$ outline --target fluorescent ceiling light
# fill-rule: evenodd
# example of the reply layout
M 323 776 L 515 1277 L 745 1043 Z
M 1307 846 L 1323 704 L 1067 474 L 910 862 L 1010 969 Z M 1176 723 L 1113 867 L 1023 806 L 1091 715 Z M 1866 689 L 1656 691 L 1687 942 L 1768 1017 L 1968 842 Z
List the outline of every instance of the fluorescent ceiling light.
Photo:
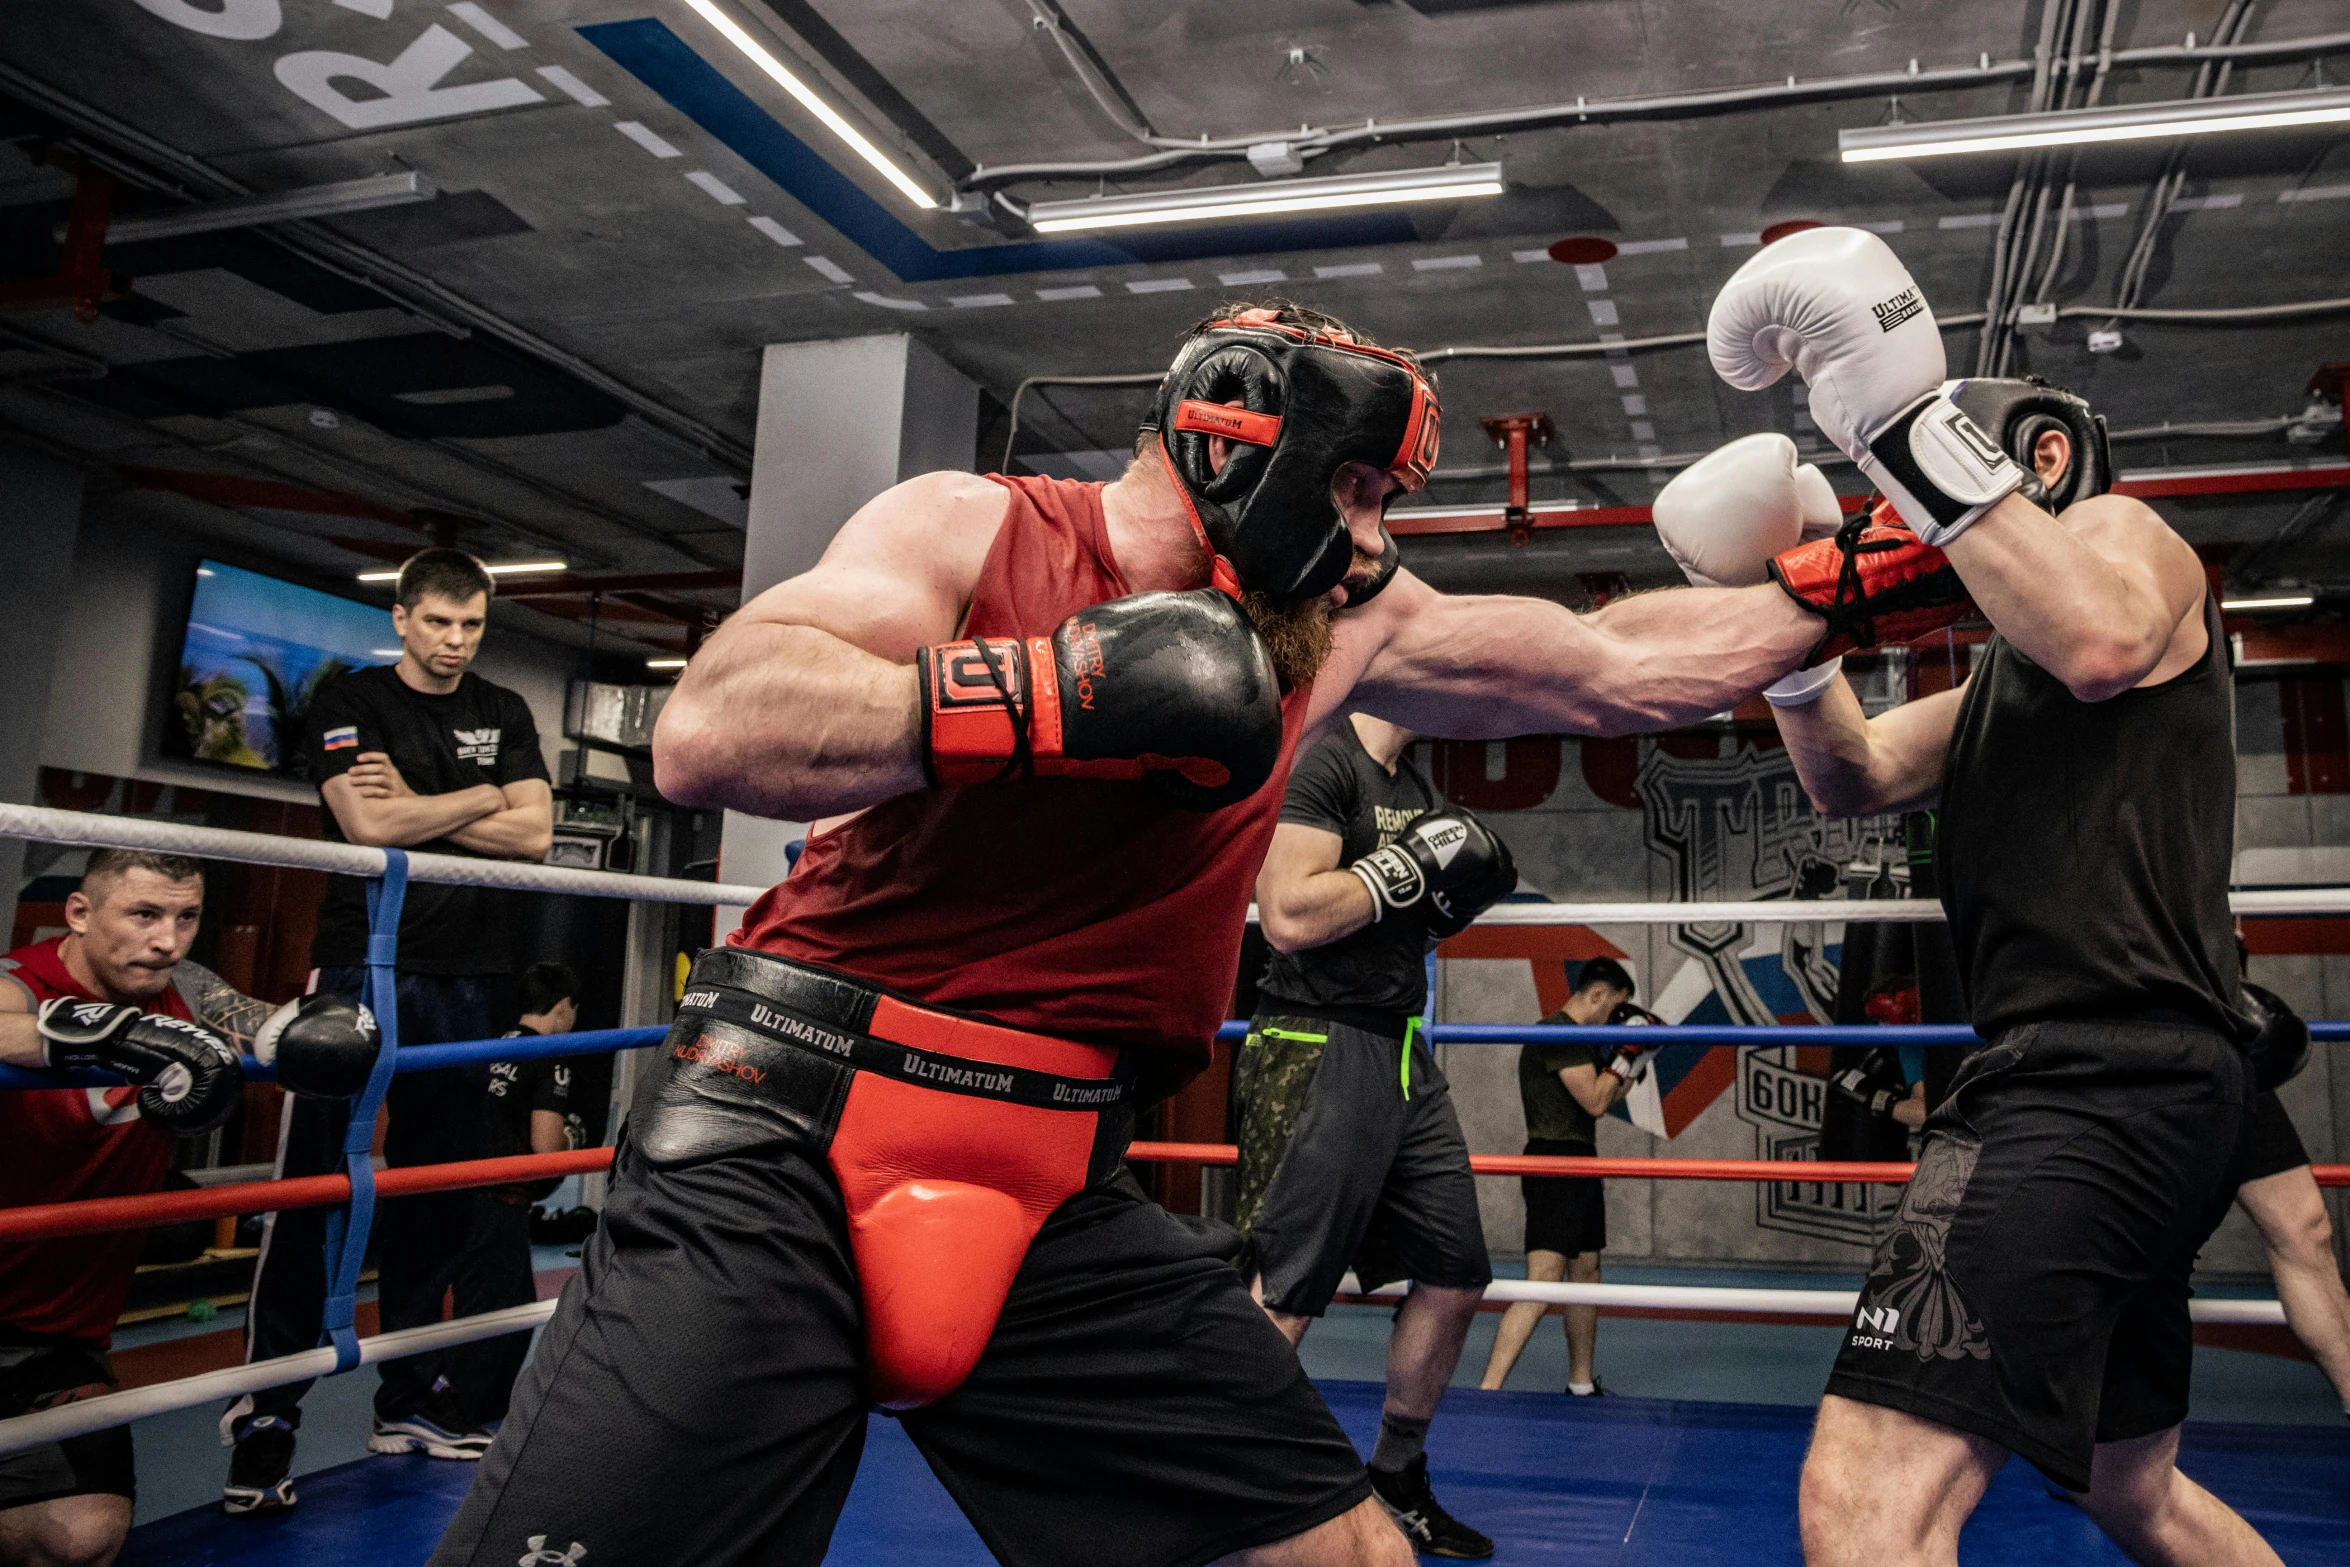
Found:
M 1940 122 L 1893 124 L 1839 131 L 1839 148 L 1845 163 L 2165 138 L 2350 121 L 2350 88 L 2319 89 Z
M 484 564 L 485 570 L 494 577 L 506 575 L 559 573 L 568 569 L 567 562 L 560 560 Z M 397 569 L 362 572 L 356 575 L 358 581 L 370 583 L 396 582 L 400 574 Z
M 108 244 L 129 243 L 272 223 L 322 217 L 432 200 L 440 190 L 427 176 L 415 170 L 202 204 L 159 214 L 118 218 L 109 223 L 104 237 Z M 55 228 L 53 237 L 64 240 L 64 225 Z
M 1504 190 L 1501 164 L 1492 162 L 1308 179 L 1284 179 L 1209 187 L 1032 203 L 1028 209 L 1029 223 L 1040 233 L 1152 225 L 1500 195 Z
M 765 74 L 772 79 L 920 209 L 935 209 L 940 203 L 893 160 L 820 97 L 773 54 L 710 0 L 685 0 L 690 7 Z
M 2315 595 L 2280 595 L 2266 597 L 2239 599 L 2223 599 L 2221 606 L 2223 610 L 2228 612 L 2274 609 L 2303 608 L 2312 606 L 2315 602 Z
M 689 660 L 684 657 L 650 657 L 645 660 L 645 667 L 650 670 L 655 669 L 680 669 L 687 667 Z

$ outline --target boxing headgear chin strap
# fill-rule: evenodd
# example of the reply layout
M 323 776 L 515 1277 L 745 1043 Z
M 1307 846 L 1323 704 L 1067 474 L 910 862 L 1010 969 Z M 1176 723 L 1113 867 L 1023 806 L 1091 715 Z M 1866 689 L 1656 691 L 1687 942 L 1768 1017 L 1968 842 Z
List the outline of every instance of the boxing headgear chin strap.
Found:
M 2105 417 L 2094 412 L 2086 401 L 2035 377 L 2012 379 L 1969 379 L 1951 388 L 1951 399 L 1977 425 L 1996 439 L 2026 474 L 2020 493 L 2029 501 L 2053 513 L 2110 489 L 2113 478 Z M 2040 437 L 2052 428 L 2065 433 L 2073 456 L 2053 484 L 2041 480 L 2034 466 L 2033 449 Z
M 1215 558 L 1214 584 L 1232 594 L 1248 588 L 1284 598 L 1317 597 L 1342 583 L 1355 555 L 1347 523 L 1329 495 L 1339 467 L 1359 462 L 1385 472 L 1407 492 L 1423 487 L 1439 450 L 1440 406 L 1433 385 L 1401 355 L 1277 322 L 1270 311 L 1253 310 L 1206 327 L 1185 344 L 1163 381 L 1145 429 L 1159 433 L 1158 450 L 1202 544 Z M 1382 527 L 1383 551 L 1373 576 L 1349 589 L 1349 605 L 1364 603 L 1394 576 L 1398 547 Z M 1221 472 L 1209 462 L 1209 440 L 1220 435 L 1230 444 Z

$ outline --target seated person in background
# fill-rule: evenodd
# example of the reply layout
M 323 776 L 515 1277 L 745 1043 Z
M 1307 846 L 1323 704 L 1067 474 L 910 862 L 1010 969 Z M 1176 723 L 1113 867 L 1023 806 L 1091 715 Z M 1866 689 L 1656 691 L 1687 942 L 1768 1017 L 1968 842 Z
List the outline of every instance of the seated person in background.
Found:
M 176 1135 L 208 1132 L 234 1112 L 245 1085 L 237 1048 L 249 1047 L 306 1091 L 352 1065 L 331 1056 L 339 1046 L 373 1060 L 372 1026 L 355 1010 L 327 1018 L 297 1003 L 274 1011 L 186 957 L 200 926 L 205 881 L 197 861 L 176 855 L 109 849 L 92 852 L 80 887 L 65 900 L 67 932 L 0 958 L 0 1062 L 21 1068 L 104 1069 L 126 1079 L 120 1086 L 0 1092 L 0 1208 L 152 1193 L 163 1189 Z M 0 1246 L 0 1419 L 109 1392 L 116 1385 L 107 1350 L 140 1257 L 144 1231 L 126 1231 Z M 135 1486 L 131 1432 L 124 1426 L 0 1457 L 0 1564 L 105 1564 L 119 1551 L 130 1524 Z
M 1519 1081 L 1528 1133 L 1526 1155 L 1595 1156 L 1596 1120 L 1624 1097 L 1649 1068 L 1649 1054 L 1634 1047 L 1585 1044 L 1529 1044 L 1520 1048 Z M 1526 1213 L 1526 1275 L 1531 1281 L 1599 1283 L 1606 1236 L 1603 1182 L 1595 1177 L 1521 1177 Z M 1627 971 L 1615 959 L 1603 957 L 1583 962 L 1565 1006 L 1540 1020 L 1545 1026 L 1653 1022 L 1652 1016 L 1631 1004 L 1637 987 Z M 1504 1313 L 1480 1387 L 1500 1389 L 1546 1310 L 1539 1302 L 1516 1302 Z M 1588 1306 L 1562 1307 L 1570 1360 L 1567 1392 L 1581 1397 L 1602 1393 L 1595 1370 L 1596 1308 Z
M 605 1104 L 574 1100 L 574 1088 L 584 1086 L 578 1058 L 537 1057 L 495 1062 L 490 1066 L 482 1157 L 553 1153 L 588 1146 L 591 1108 L 596 1142 L 601 1142 Z M 476 1191 L 471 1230 L 453 1287 L 456 1316 L 468 1316 L 531 1303 L 537 1299 L 529 1221 L 531 1204 L 553 1192 L 563 1177 L 549 1177 Z M 532 1335 L 525 1331 L 460 1347 L 451 1353 L 449 1377 L 470 1418 L 478 1425 L 504 1418 L 514 1381 L 527 1357 Z M 520 981 L 522 1016 L 507 1038 L 568 1034 L 577 1024 L 577 980 L 568 965 L 544 961 L 525 970 Z M 591 1069 L 606 1058 L 587 1058 Z

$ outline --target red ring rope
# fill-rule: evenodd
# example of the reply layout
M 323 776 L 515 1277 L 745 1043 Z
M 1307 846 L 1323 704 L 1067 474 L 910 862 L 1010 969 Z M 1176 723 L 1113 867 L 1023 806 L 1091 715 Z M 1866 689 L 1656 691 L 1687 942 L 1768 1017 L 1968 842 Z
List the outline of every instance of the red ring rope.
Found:
M 147 1228 L 155 1225 L 252 1213 L 339 1205 L 349 1199 L 348 1176 L 329 1175 L 22 1207 L 0 1211 L 0 1244 Z M 1472 1155 L 1473 1173 L 1494 1176 L 1533 1175 L 1775 1182 L 1901 1184 L 1914 1166 L 1897 1163 Z M 376 1177 L 379 1196 L 388 1198 L 608 1170 L 614 1153 L 609 1147 L 383 1170 Z M 1236 1165 L 1238 1149 L 1228 1144 L 1135 1142 L 1127 1152 L 1132 1161 L 1208 1165 Z M 2350 1187 L 2350 1163 L 2313 1166 L 2320 1187 Z

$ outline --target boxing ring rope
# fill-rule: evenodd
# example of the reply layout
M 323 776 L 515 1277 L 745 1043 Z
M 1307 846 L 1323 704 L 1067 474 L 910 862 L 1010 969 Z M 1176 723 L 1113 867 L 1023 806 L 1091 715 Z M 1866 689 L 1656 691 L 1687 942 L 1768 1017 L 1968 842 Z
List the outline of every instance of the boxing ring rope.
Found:
M 354 1111 L 348 1173 L 0 1210 L 0 1245 L 255 1212 L 335 1206 L 334 1227 L 353 1226 L 330 1250 L 331 1303 L 321 1348 L 0 1420 L 0 1454 L 321 1375 L 537 1327 L 553 1315 L 553 1300 L 357 1339 L 352 1324 L 357 1258 L 365 1243 L 374 1200 L 610 1169 L 614 1150 L 605 1148 L 373 1171 L 360 1136 L 393 1072 L 644 1048 L 666 1034 L 661 1026 L 399 1048 L 396 1008 L 379 1006 L 384 1056 Z M 370 940 L 371 987 L 388 997 L 402 885 L 410 881 L 685 904 L 750 904 L 768 889 L 361 847 L 136 818 L 0 804 L 0 836 L 65 845 L 133 849 L 353 875 L 369 880 Z M 1756 900 L 1700 903 L 1502 903 L 1478 920 L 1492 925 L 1918 922 L 1942 917 L 1931 900 Z M 1848 1316 L 1856 1297 L 1845 1291 L 1493 1281 L 1488 1300 L 1791 1317 Z M 1872 1184 L 1905 1183 L 1908 1164 L 1472 1155 L 1475 1174 Z M 1965 1026 L 1657 1026 L 1638 1030 L 1642 1046 L 1963 1045 L 1979 1042 Z M 1430 1029 L 1431 1043 L 1488 1044 L 1611 1040 L 1625 1031 L 1615 1027 L 1453 1024 Z M 2237 891 L 2233 911 L 2248 918 L 2350 914 L 2350 887 Z M 1235 1164 L 1238 1152 L 1228 1145 L 1135 1142 L 1127 1155 L 1136 1162 Z M 2196 1322 L 2283 1323 L 2277 1301 L 2200 1299 L 2190 1303 Z M 0 1092 L 117 1084 L 111 1075 L 0 1068 Z M 2316 1167 L 2320 1185 L 2350 1187 L 2350 1164 Z M 2350 1040 L 2350 1022 L 2311 1024 L 2317 1040 Z M 1229 1022 L 1217 1038 L 1242 1039 L 1248 1025 Z M 247 1057 L 247 1075 L 264 1081 L 275 1075 Z

